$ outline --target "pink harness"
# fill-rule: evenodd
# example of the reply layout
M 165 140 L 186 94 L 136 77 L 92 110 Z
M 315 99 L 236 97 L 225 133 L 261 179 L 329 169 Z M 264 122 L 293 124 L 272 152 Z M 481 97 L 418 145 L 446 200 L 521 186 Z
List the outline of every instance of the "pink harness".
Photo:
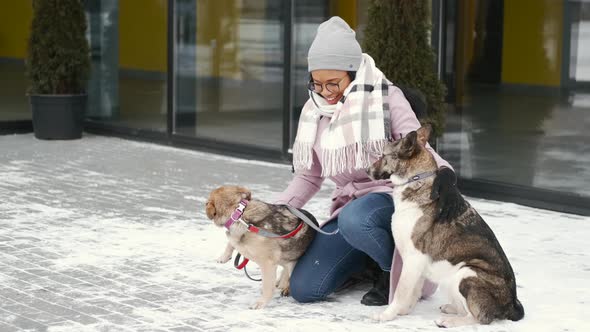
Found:
M 237 207 L 226 222 L 224 227 L 229 230 L 232 225 L 236 222 L 240 222 L 245 225 L 248 231 L 252 232 L 265 237 L 281 239 L 285 239 L 290 238 L 294 236 L 303 228 L 304 222 L 302 222 L 292 231 L 284 235 L 279 235 L 261 228 L 255 226 L 246 222 L 242 218 L 243 213 L 249 202 L 246 200 L 242 199 L 239 203 Z M 241 269 L 245 267 L 249 260 L 248 258 L 244 258 L 242 263 L 238 264 L 239 255 L 234 263 L 234 264 L 237 269 Z

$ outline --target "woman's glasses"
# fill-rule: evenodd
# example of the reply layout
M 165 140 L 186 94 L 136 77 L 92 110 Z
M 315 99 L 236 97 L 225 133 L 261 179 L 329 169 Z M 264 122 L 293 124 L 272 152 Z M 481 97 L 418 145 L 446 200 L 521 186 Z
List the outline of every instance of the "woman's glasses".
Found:
M 340 87 L 339 85 L 342 81 L 347 75 L 343 77 L 336 83 L 332 83 L 332 82 L 322 84 L 322 83 L 315 82 L 312 80 L 309 81 L 307 86 L 310 91 L 318 93 L 318 94 L 322 92 L 324 88 L 328 91 L 332 93 L 339 93 L 340 91 Z

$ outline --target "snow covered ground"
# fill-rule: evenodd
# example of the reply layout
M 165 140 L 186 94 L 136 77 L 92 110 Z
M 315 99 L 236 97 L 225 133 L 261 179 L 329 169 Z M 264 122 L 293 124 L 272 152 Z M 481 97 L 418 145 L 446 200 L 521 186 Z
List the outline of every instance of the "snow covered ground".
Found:
M 379 308 L 362 306 L 358 301 L 370 285 L 364 284 L 331 296 L 328 301 L 302 305 L 289 298 L 275 297 L 266 309 L 255 311 L 247 309 L 259 294 L 260 284 L 249 280 L 229 263 L 223 265 L 214 262 L 225 246 L 225 234 L 205 217 L 204 204 L 210 190 L 222 184 L 239 184 L 250 188 L 256 198 L 270 201 L 286 186 L 291 176 L 289 166 L 226 157 L 106 137 L 87 135 L 81 140 L 69 142 L 38 141 L 31 135 L 0 136 L 0 331 L 319 331 L 437 331 L 433 322 L 440 314 L 437 307 L 447 302 L 440 291 L 430 300 L 420 302 L 412 314 L 387 323 L 375 323 L 369 317 Z M 457 331 L 590 331 L 590 285 L 590 251 L 587 247 L 590 236 L 590 218 L 530 208 L 513 204 L 468 198 L 495 232 L 515 270 L 519 296 L 527 316 L 520 322 L 496 322 L 488 326 L 456 328 Z M 326 184 L 320 193 L 306 207 L 319 218 L 326 218 L 332 184 Z M 254 264 L 250 264 L 250 273 L 258 274 Z

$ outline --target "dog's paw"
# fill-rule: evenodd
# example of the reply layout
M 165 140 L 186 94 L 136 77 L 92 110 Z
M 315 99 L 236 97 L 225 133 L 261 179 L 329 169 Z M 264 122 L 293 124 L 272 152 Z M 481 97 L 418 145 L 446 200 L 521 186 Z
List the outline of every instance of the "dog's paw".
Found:
M 264 308 L 268 302 L 268 301 L 261 299 L 260 299 L 255 302 L 255 303 L 250 306 L 250 310 L 251 309 L 255 310 Z
M 467 325 L 478 324 L 477 320 L 471 316 L 465 316 L 461 317 L 455 316 L 451 316 L 449 317 L 442 317 L 437 320 L 435 320 L 435 324 L 439 327 L 442 328 L 449 328 Z
M 413 310 L 413 306 L 405 306 L 407 307 L 403 307 L 399 310 L 398 315 L 403 316 L 408 314 Z
M 282 289 L 280 293 L 281 296 L 284 297 L 288 297 L 290 294 L 290 289 L 291 288 L 287 287 L 283 289 Z
M 384 312 L 373 314 L 372 319 L 376 321 L 383 322 L 393 320 L 396 316 L 395 314 L 391 314 L 386 311 L 382 311 Z
M 229 256 L 225 255 L 220 255 L 216 260 L 216 262 L 221 264 L 226 263 L 230 260 L 231 260 L 232 256 L 230 254 Z
M 439 308 L 442 313 L 449 314 L 457 314 L 457 311 L 454 305 L 452 304 L 446 304 L 439 307 Z
M 446 328 L 447 326 L 446 327 L 446 322 L 445 317 L 442 317 L 438 319 L 433 322 L 440 328 Z

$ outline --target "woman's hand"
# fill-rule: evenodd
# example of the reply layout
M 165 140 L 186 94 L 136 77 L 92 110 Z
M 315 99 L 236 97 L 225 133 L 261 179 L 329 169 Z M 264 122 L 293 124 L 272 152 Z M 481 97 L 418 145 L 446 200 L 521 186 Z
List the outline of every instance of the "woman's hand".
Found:
M 457 178 L 454 172 L 450 168 L 442 167 L 437 172 L 433 185 L 431 193 L 431 198 L 437 201 L 436 211 L 437 215 L 435 220 L 439 222 L 449 222 L 462 214 L 466 209 L 466 205 L 464 199 L 456 186 Z

